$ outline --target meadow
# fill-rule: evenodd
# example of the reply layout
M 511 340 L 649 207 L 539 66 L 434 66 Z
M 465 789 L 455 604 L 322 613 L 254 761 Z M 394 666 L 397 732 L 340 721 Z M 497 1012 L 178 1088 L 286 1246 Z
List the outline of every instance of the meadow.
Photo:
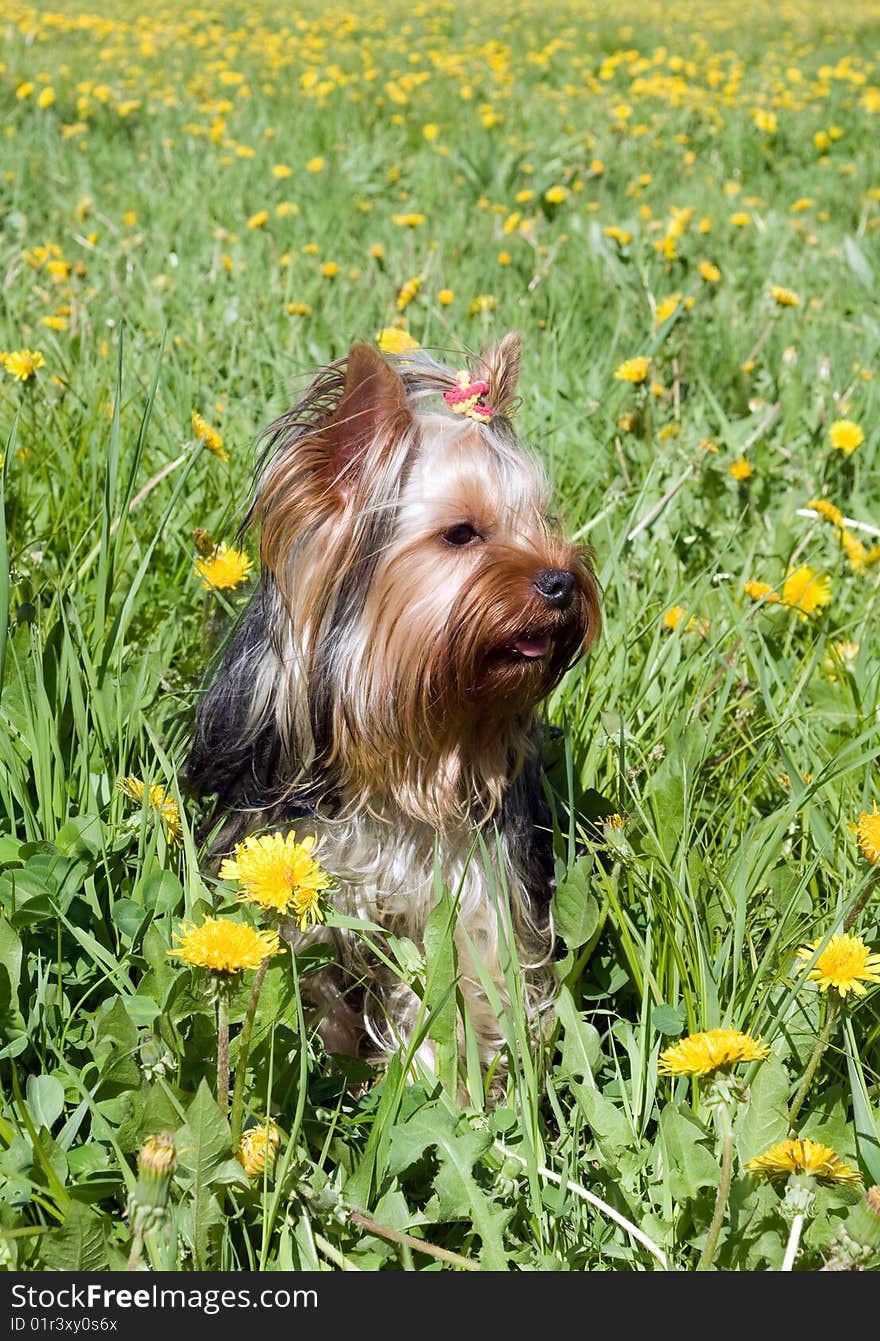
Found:
M 648 0 L 334 5 L 205 4 L 142 11 L 125 0 L 36 6 L 0 0 L 0 242 L 5 297 L 0 312 L 0 734 L 0 1259 L 6 1269 L 642 1271 L 872 1269 L 880 1265 L 880 610 L 880 310 L 880 3 L 708 3 L 689 11 Z M 472 1071 L 457 1085 L 328 1058 L 306 1019 L 299 985 L 315 957 L 274 955 L 256 998 L 246 971 L 226 1002 L 233 1104 L 218 1103 L 218 1008 L 209 973 L 169 955 L 181 928 L 215 914 L 256 927 L 234 884 L 208 874 L 196 835 L 202 814 L 177 780 L 205 668 L 257 580 L 254 538 L 233 556 L 259 431 L 295 399 L 309 374 L 358 340 L 439 350 L 453 362 L 515 328 L 525 337 L 518 434 L 546 460 L 569 531 L 592 547 L 604 594 L 604 635 L 552 696 L 559 986 L 554 1030 L 539 1058 L 517 1011 L 510 1013 L 507 1095 L 490 1098 Z M 380 948 L 426 999 L 435 1042 L 454 1032 L 454 966 L 447 935 L 424 957 L 386 935 Z

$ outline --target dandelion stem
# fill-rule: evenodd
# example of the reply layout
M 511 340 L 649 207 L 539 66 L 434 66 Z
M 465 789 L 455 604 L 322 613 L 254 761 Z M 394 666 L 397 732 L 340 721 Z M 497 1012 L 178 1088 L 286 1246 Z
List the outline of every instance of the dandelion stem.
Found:
M 256 971 L 240 1036 L 230 1119 L 233 1150 L 238 1148 L 242 1132 L 244 1091 L 251 1036 L 260 993 L 269 964 L 268 956 Z
M 805 1219 L 804 1213 L 799 1213 L 794 1216 L 791 1227 L 781 1270 L 786 1271 L 791 1271 L 799 1248 L 801 1234 Z
M 731 1185 L 733 1145 L 731 1117 L 727 1101 L 721 1100 L 716 1104 L 715 1111 L 716 1125 L 721 1145 L 721 1161 L 720 1178 L 714 1211 L 700 1259 L 696 1271 L 707 1271 L 712 1267 L 718 1240 L 725 1215 Z
M 843 934 L 849 933 L 857 920 L 869 899 L 875 891 L 878 883 L 876 871 L 870 871 L 866 887 L 846 916 L 842 925 Z
M 478 1263 L 459 1254 L 376 1222 L 359 1211 L 349 1210 L 348 1217 L 351 1222 L 370 1233 L 401 1245 L 406 1245 L 412 1250 L 469 1271 L 477 1271 L 481 1269 Z
M 225 994 L 221 992 L 217 1005 L 217 1077 L 216 1100 L 224 1115 L 228 1111 L 229 1097 L 229 1028 L 228 1001 Z
M 133 1237 L 132 1245 L 126 1269 L 128 1271 L 135 1271 L 139 1270 L 144 1246 L 144 1236 L 142 1228 L 136 1228 Z
M 808 1093 L 815 1074 L 828 1043 L 838 1014 L 836 1002 L 829 1001 L 825 1022 L 802 1080 L 789 1111 L 789 1120 L 790 1136 L 795 1137 L 797 1132 L 796 1123 L 801 1106 Z

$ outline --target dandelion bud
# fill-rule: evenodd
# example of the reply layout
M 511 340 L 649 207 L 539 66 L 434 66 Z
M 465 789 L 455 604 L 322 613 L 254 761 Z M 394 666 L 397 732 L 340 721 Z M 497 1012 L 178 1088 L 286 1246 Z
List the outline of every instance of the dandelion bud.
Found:
M 193 530 L 193 538 L 198 554 L 204 558 L 208 558 L 213 554 L 215 547 L 206 528 L 198 527 Z
M 875 1265 L 880 1255 L 880 1184 L 869 1188 L 865 1195 L 851 1210 L 844 1224 L 839 1227 L 832 1242 L 830 1255 L 823 1270 L 832 1271 L 861 1270 Z
M 169 1131 L 164 1131 L 147 1139 L 138 1155 L 138 1182 L 128 1201 L 127 1213 L 132 1229 L 137 1233 L 144 1234 L 156 1228 L 164 1221 L 169 1198 L 171 1181 L 177 1166 L 177 1155 L 173 1134 Z

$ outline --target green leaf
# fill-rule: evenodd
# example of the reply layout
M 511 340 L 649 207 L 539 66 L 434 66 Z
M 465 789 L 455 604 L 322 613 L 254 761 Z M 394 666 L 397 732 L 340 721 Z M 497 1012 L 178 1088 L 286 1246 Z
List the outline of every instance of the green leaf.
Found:
M 506 1270 L 508 1259 L 503 1244 L 503 1234 L 510 1212 L 494 1203 L 475 1180 L 473 1167 L 491 1145 L 492 1137 L 488 1131 L 474 1132 L 464 1126 L 461 1130 L 458 1116 L 449 1112 L 436 1101 L 419 1109 L 409 1122 L 392 1130 L 389 1160 L 390 1171 L 397 1172 L 412 1165 L 429 1149 L 435 1149 L 441 1167 L 433 1182 L 438 1201 L 438 1214 L 441 1219 L 471 1221 L 481 1241 L 480 1259 L 484 1267 L 491 1270 Z
M 741 1107 L 734 1124 L 734 1137 L 740 1164 L 762 1153 L 771 1145 L 786 1138 L 788 1131 L 788 1099 L 790 1088 L 788 1072 L 781 1061 L 772 1057 L 762 1063 L 749 1089 L 749 1100 Z
M 102 1075 L 100 1087 L 95 1097 L 107 1099 L 123 1090 L 139 1088 L 141 1076 L 135 1058 L 138 1045 L 137 1029 L 126 1010 L 124 1000 L 117 996 L 110 1008 L 100 1019 L 97 1025 L 93 1054 L 101 1069 Z
M 457 1090 L 458 1060 L 457 1013 L 456 999 L 457 959 L 454 940 L 455 906 L 449 893 L 444 891 L 429 915 L 425 926 L 424 943 L 427 966 L 425 978 L 425 1003 L 429 1012 L 428 1035 L 434 1043 L 437 1074 L 451 1094 Z
M 572 1088 L 595 1140 L 606 1159 L 613 1160 L 625 1150 L 632 1147 L 636 1140 L 632 1127 L 625 1113 L 598 1091 L 580 1083 L 573 1083 Z
M 131 899 L 121 898 L 114 903 L 111 912 L 113 922 L 127 939 L 133 940 L 145 919 L 145 909 Z
M 96 1271 L 109 1269 L 111 1264 L 108 1240 L 108 1223 L 105 1217 L 98 1214 L 85 1205 L 75 1202 L 70 1202 L 62 1226 L 45 1235 L 41 1242 L 42 1265 L 51 1270 L 62 1271 Z
M 570 948 L 578 948 L 589 941 L 596 929 L 599 919 L 599 906 L 590 889 L 593 861 L 592 856 L 582 856 L 577 858 L 557 886 L 553 899 L 553 915 L 556 931 Z
M 708 1137 L 698 1120 L 689 1112 L 669 1103 L 662 1111 L 659 1122 L 659 1140 L 663 1154 L 667 1182 L 672 1196 L 677 1202 L 696 1197 L 703 1187 L 718 1187 L 720 1175 L 719 1164 L 705 1143 Z
M 184 895 L 182 886 L 177 876 L 171 871 L 159 869 L 153 871 L 140 881 L 133 891 L 145 909 L 151 910 L 157 915 L 168 912 L 174 912 L 183 906 Z
M 686 1022 L 686 1007 L 683 1002 L 674 1007 L 666 1003 L 662 1003 L 654 1007 L 651 1012 L 651 1022 L 655 1030 L 665 1035 L 677 1037 L 683 1032 Z
M 9 921 L 0 916 L 0 1039 L 8 1045 L 0 1051 L 0 1055 L 15 1055 L 23 1050 L 28 1044 L 27 1026 L 19 1007 L 18 998 L 22 958 L 22 944 L 16 932 Z
M 203 1078 L 194 1099 L 187 1110 L 185 1124 L 175 1133 L 175 1142 L 179 1155 L 178 1176 L 188 1185 L 192 1201 L 184 1232 L 192 1249 L 195 1270 L 208 1270 L 214 1266 L 214 1231 L 223 1218 L 217 1219 L 218 1203 L 210 1190 L 221 1169 L 232 1156 L 230 1126 Z M 245 1187 L 247 1181 L 242 1169 Z
M 576 1008 L 569 988 L 562 986 L 556 1002 L 556 1015 L 563 1029 L 561 1044 L 562 1052 L 561 1075 L 590 1081 L 599 1063 L 601 1055 L 600 1037 L 598 1032 Z
M 32 1075 L 27 1078 L 26 1093 L 29 1112 L 37 1128 L 44 1125 L 49 1131 L 64 1110 L 64 1087 L 54 1075 Z

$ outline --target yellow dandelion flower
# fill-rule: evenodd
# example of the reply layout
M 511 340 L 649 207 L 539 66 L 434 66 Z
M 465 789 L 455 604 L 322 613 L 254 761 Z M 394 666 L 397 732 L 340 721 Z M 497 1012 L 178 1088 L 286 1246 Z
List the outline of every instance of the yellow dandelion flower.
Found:
M 163 787 L 154 783 L 148 790 L 148 805 L 162 818 L 169 841 L 178 843 L 182 837 L 181 817 L 177 801 L 165 791 Z M 117 788 L 130 799 L 142 805 L 147 786 L 143 781 L 133 776 L 129 776 L 118 780 Z
M 675 632 L 686 617 L 686 611 L 679 605 L 675 605 L 664 613 L 662 620 L 663 626 Z
M 812 207 L 815 202 L 814 198 L 806 197 L 800 197 L 791 204 L 790 209 L 791 212 L 796 213 L 805 211 Z
M 844 1000 L 849 990 L 859 997 L 866 994 L 865 983 L 874 984 L 880 982 L 880 954 L 872 953 L 860 937 L 849 934 L 833 934 L 808 975 L 808 980 L 817 982 L 821 991 L 826 992 L 833 988 Z M 809 960 L 822 943 L 821 939 L 797 949 L 797 958 Z
M 270 1172 L 277 1156 L 281 1140 L 280 1129 L 270 1120 L 267 1124 L 250 1128 L 242 1134 L 236 1158 L 250 1178 L 261 1176 L 268 1164 Z
M 47 315 L 40 318 L 40 323 L 49 329 L 60 331 L 68 329 L 68 318 L 64 315 L 59 314 L 57 315 Z
M 247 223 L 247 227 L 251 229 L 258 229 L 264 227 L 269 218 L 269 211 L 264 209 L 255 213 L 248 218 Z
M 409 351 L 417 350 L 421 347 L 419 343 L 407 330 L 397 327 L 388 327 L 379 331 L 376 335 L 376 342 L 381 352 L 393 354 L 403 354 Z
M 846 528 L 842 528 L 839 533 L 839 539 L 842 547 L 854 571 L 861 573 L 868 568 L 869 553 L 865 546 L 859 538 Z
M 424 278 L 420 275 L 416 275 L 405 281 L 398 291 L 396 305 L 398 310 L 402 311 L 415 299 L 421 288 Z
M 776 304 L 781 307 L 796 307 L 800 305 L 800 298 L 796 292 L 792 290 L 779 285 L 774 284 L 770 286 L 769 292 L 771 297 Z
M 744 481 L 750 478 L 752 474 L 752 469 L 750 464 L 746 458 L 740 457 L 728 466 L 728 470 L 732 477 L 739 482 Z
M 43 88 L 37 98 L 37 106 L 41 109 L 46 109 L 55 104 L 56 96 L 54 89 L 50 86 Z
M 818 1142 L 804 1138 L 785 1140 L 774 1145 L 761 1155 L 748 1160 L 744 1167 L 748 1172 L 771 1179 L 786 1178 L 793 1174 L 807 1175 L 828 1183 L 861 1183 L 861 1175 L 842 1162 L 833 1149 Z
M 554 185 L 544 192 L 544 198 L 546 202 L 553 205 L 557 205 L 563 203 L 567 198 L 569 193 L 567 188 L 562 185 Z
M 257 930 L 244 923 L 234 922 L 226 918 L 207 918 L 200 926 L 185 923 L 175 935 L 180 947 L 168 951 L 169 956 L 177 957 L 191 966 L 207 969 L 216 974 L 231 974 L 258 969 L 266 958 L 283 951 L 277 932 Z
M 321 156 L 315 156 L 306 163 L 306 170 L 311 173 L 318 173 L 324 170 L 325 164 L 325 159 Z
M 335 278 L 339 273 L 340 268 L 338 264 L 332 261 L 328 261 L 323 263 L 320 268 L 322 275 L 329 278 Z
M 760 1040 L 752 1038 L 749 1034 L 726 1028 L 719 1028 L 688 1036 L 663 1051 L 659 1059 L 660 1074 L 670 1075 L 705 1076 L 740 1063 L 762 1060 L 769 1055 L 771 1049 Z
M 289 912 L 291 905 L 303 931 L 312 923 L 324 920 L 320 905 L 321 892 L 330 886 L 330 878 L 312 855 L 316 839 L 310 836 L 299 842 L 292 830 L 286 836 L 278 832 L 271 835 L 251 836 L 236 846 L 234 858 L 224 860 L 220 868 L 220 879 L 237 881 L 242 887 L 240 899 L 280 913 Z
M 425 222 L 426 215 L 416 212 L 410 213 L 401 213 L 392 215 L 392 220 L 396 226 L 410 228 L 416 228 Z
M 863 856 L 873 864 L 880 864 L 880 812 L 875 801 L 870 812 L 863 812 L 859 815 L 856 827 L 857 840 Z
M 272 175 L 277 179 L 285 179 L 291 177 L 293 170 L 289 165 L 283 164 L 275 164 L 272 168 Z
M 496 304 L 496 300 L 494 296 L 490 294 L 483 293 L 476 296 L 472 301 L 469 307 L 469 314 L 472 316 L 487 313 L 493 311 Z
M 674 315 L 682 301 L 682 296 L 680 292 L 675 292 L 660 302 L 657 306 L 655 313 L 655 320 L 656 324 L 661 325 Z
M 831 602 L 831 591 L 830 578 L 825 574 L 817 573 L 809 565 L 802 565 L 788 574 L 782 586 L 782 601 L 805 616 L 813 615 Z
M 298 316 L 309 316 L 312 312 L 312 308 L 309 304 L 299 301 L 293 301 L 286 304 L 286 310 L 288 314 Z
M 810 509 L 816 512 L 823 518 L 838 527 L 842 527 L 844 522 L 844 515 L 841 510 L 826 499 L 812 499 L 805 505 Z
M 197 411 L 193 410 L 191 414 L 191 422 L 193 431 L 197 439 L 203 443 L 205 447 L 225 463 L 229 460 L 229 455 L 223 446 L 223 442 L 221 434 L 209 424 Z
M 633 240 L 633 235 L 630 231 L 614 225 L 603 228 L 604 235 L 615 241 L 622 247 L 626 246 Z
M 751 221 L 751 215 L 743 211 L 734 212 L 730 217 L 730 221 L 733 226 L 739 228 L 746 227 Z
M 0 352 L 0 362 L 8 374 L 18 381 L 25 382 L 35 376 L 37 371 L 45 366 L 45 358 L 41 352 L 25 349 L 21 349 L 16 351 Z
M 833 448 L 842 451 L 845 455 L 849 455 L 864 442 L 864 433 L 860 426 L 853 421 L 844 419 L 832 422 L 829 429 L 829 437 Z
M 449 306 L 454 302 L 455 296 L 453 291 L 447 288 L 443 288 L 436 294 L 438 303 L 442 306 Z
M 635 384 L 643 383 L 647 378 L 650 365 L 650 358 L 640 356 L 626 360 L 617 367 L 613 375 L 615 379 Z
M 252 562 L 245 552 L 220 544 L 210 557 L 197 558 L 194 568 L 195 574 L 203 579 L 202 584 L 205 590 L 234 588 L 246 579 L 252 567 Z

